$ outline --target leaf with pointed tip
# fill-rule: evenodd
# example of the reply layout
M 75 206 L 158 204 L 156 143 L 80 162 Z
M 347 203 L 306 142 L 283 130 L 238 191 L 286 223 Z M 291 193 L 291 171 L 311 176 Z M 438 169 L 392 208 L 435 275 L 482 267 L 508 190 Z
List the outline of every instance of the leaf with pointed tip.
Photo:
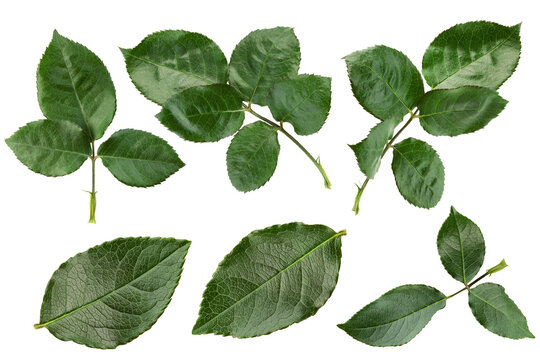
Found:
M 292 28 L 286 27 L 275 27 L 277 28 L 255 30 L 242 39 L 235 48 L 231 57 L 229 71 L 229 83 L 242 94 L 244 100 L 263 106 L 267 104 L 267 94 L 276 81 L 298 74 L 300 59 L 300 47 L 299 42 Z
M 420 100 L 418 104 L 420 122 L 425 131 L 433 135 L 437 135 L 455 136 L 474 132 L 484 127 L 503 110 L 507 102 L 495 90 L 479 87 L 465 86 L 454 89 L 450 89 L 434 90 L 426 93 Z
M 239 191 L 246 192 L 254 190 L 264 185 L 272 176 L 276 168 L 280 149 L 276 129 L 262 122 L 260 121 L 244 126 L 233 138 L 227 152 L 227 167 L 229 179 L 234 187 Z
M 427 324 L 436 312 L 444 308 L 446 304 L 446 297 L 438 289 L 425 285 L 404 285 L 389 291 L 373 302 L 364 307 L 345 323 L 337 325 L 355 339 L 372 346 L 399 346 L 407 343 L 417 335 Z
M 166 30 L 151 34 L 144 39 L 134 49 L 121 49 L 125 59 L 127 70 L 134 84 L 143 95 L 152 101 L 162 105 L 173 95 L 188 88 L 195 86 L 227 82 L 228 67 L 226 58 L 216 43 L 202 34 L 179 30 Z
M 444 167 L 436 151 L 428 144 L 420 140 L 409 138 L 393 146 L 394 150 L 392 165 L 392 169 L 394 174 L 397 187 L 404 198 L 413 205 L 423 208 L 432 208 L 438 203 L 442 196 L 444 188 Z
M 254 231 L 245 237 L 222 261 L 205 290 L 198 318 L 193 330 L 193 334 L 206 334 L 211 333 L 242 338 L 264 335 L 287 327 L 314 315 L 325 303 L 331 295 L 337 282 L 341 259 L 341 238 L 346 232 L 337 233 L 324 225 L 308 225 L 300 223 L 271 226 L 262 230 Z
M 308 74 L 303 74 L 294 76 L 277 82 L 270 91 L 268 97 L 267 102 L 273 116 L 277 121 L 284 122 L 288 122 L 292 124 L 296 133 L 300 135 L 309 135 L 315 133 L 320 130 L 329 114 L 331 98 L 331 78 Z
M 121 238 L 96 246 L 69 259 L 59 267 L 52 276 L 46 288 L 41 309 L 40 324 L 35 325 L 36 329 L 46 327 L 54 336 L 63 341 L 70 340 L 93 348 L 113 348 L 131 341 L 150 328 L 159 318 L 167 306 L 179 281 L 186 254 L 190 245 L 189 241 L 170 238 L 144 238 Z
M 161 112 L 155 116 L 170 130 L 186 140 L 197 142 L 211 142 L 220 140 L 233 134 L 242 126 L 244 118 L 244 111 L 241 99 L 235 89 L 225 84 L 213 84 L 215 85 L 198 86 L 187 89 L 173 96 L 165 103 Z
M 68 121 L 39 120 L 29 123 L 22 127 L 6 140 L 7 145 L 12 149 L 18 159 L 31 170 L 44 175 L 53 177 L 66 175 L 77 170 L 92 154 L 90 144 L 88 137 L 81 128 Z
M 141 187 L 148 187 L 153 186 L 162 182 L 171 175 L 184 166 L 184 164 L 180 159 L 172 147 L 163 139 L 145 131 L 130 129 L 124 129 L 116 132 L 107 140 L 101 144 L 98 150 L 98 156 L 102 159 L 103 163 L 118 180 L 127 185 Z
M 437 241 L 437 247 L 443 265 L 449 274 L 455 279 L 465 284 L 469 283 L 479 271 L 483 263 L 485 254 L 485 245 L 483 236 L 479 227 L 469 219 L 456 211 L 454 207 L 451 207 L 450 214 L 443 224 L 438 234 Z
M 52 40 L 45 52 L 38 66 L 37 77 L 38 100 L 43 113 L 49 120 L 66 120 L 79 125 L 91 139 L 96 140 L 102 137 L 105 131 L 112 121 L 116 110 L 116 98 L 115 89 L 108 71 L 100 59 L 92 52 L 84 46 L 62 36 L 54 31 Z
M 535 338 L 528 328 L 527 321 L 525 317 L 513 301 L 507 295 L 504 288 L 500 285 L 492 283 L 483 283 L 469 291 L 469 305 L 475 317 L 480 324 L 488 330 L 498 335 L 505 337 L 514 339 L 529 338 Z
M 393 136 L 396 126 L 401 122 L 401 118 L 393 118 L 381 122 L 371 129 L 367 137 L 359 143 L 349 146 L 355 154 L 359 168 L 367 177 L 373 179 L 380 166 L 382 153 L 387 143 Z
M 387 120 L 393 118 L 401 118 L 413 109 L 424 92 L 423 81 L 419 72 L 409 59 L 402 53 L 394 49 L 381 45 L 352 53 L 344 58 L 347 66 L 349 78 L 354 95 L 365 110 L 381 120 Z
M 425 52 L 422 63 L 422 71 L 427 83 L 433 88 L 443 89 L 454 88 L 469 85 L 481 86 L 496 90 L 511 76 L 518 64 L 521 49 L 520 34 L 520 24 L 510 27 L 503 26 L 497 23 L 482 21 L 476 21 L 456 25 L 438 35 Z

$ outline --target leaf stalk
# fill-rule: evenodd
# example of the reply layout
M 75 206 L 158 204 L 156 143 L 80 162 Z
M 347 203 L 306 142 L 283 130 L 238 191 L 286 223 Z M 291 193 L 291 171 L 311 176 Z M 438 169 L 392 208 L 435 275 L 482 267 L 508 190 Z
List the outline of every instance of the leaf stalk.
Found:
M 91 145 L 92 149 L 92 156 L 90 157 L 92 165 L 92 189 L 90 193 L 90 217 L 88 222 L 91 223 L 95 224 L 96 222 L 95 218 L 96 204 L 96 200 L 95 181 L 95 163 L 97 158 L 95 154 L 95 147 L 94 142 L 93 140 Z
M 473 286 L 480 281 L 486 277 L 492 275 L 493 273 L 492 269 L 501 266 L 501 264 L 505 264 L 503 266 L 496 271 L 498 271 L 503 270 L 506 265 L 505 261 L 503 260 L 502 259 L 501 263 L 492 268 L 489 269 L 482 275 L 468 284 L 466 284 L 464 288 L 463 288 L 451 295 L 446 297 L 445 299 L 447 300 L 457 295 L 466 290 L 471 291 L 472 286 Z

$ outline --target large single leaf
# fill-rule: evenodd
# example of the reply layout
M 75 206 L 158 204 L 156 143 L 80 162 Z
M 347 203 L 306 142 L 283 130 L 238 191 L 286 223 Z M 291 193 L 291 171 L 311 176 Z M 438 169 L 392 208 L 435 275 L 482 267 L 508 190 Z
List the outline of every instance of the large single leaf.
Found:
M 433 287 L 422 285 L 404 285 L 389 291 L 373 302 L 364 307 L 345 323 L 337 325 L 355 339 L 372 346 L 397 346 L 405 344 L 415 337 L 427 324 L 436 312 L 444 308 L 446 303 L 446 296 Z
M 395 178 L 396 184 L 403 197 L 413 205 L 423 208 L 432 208 L 438 203 L 442 196 L 444 185 L 444 167 L 436 151 L 428 144 L 420 140 L 409 138 L 393 146 L 394 152 L 392 164 L 392 168 Z
M 101 144 L 98 150 L 98 156 L 102 159 L 103 163 L 118 180 L 130 186 L 147 187 L 159 184 L 185 165 L 180 159 L 172 147 L 163 139 L 145 131 L 129 129 L 123 129 L 113 134 L 108 140 Z
M 161 105 L 165 103 L 170 97 L 181 91 L 194 86 L 226 82 L 228 73 L 226 58 L 218 46 L 211 40 L 202 34 L 178 30 L 167 30 L 154 33 L 146 37 L 134 49 L 121 49 L 125 58 L 127 70 L 135 86 L 147 98 Z
M 429 46 L 424 55 L 422 65 L 422 70 L 427 83 L 433 88 L 453 88 L 468 85 L 474 85 L 497 89 L 509 78 L 514 71 L 518 63 L 521 49 L 520 34 L 520 24 L 510 27 L 503 26 L 495 23 L 483 21 L 477 21 L 457 25 L 439 34 Z
M 244 100 L 261 105 L 266 105 L 267 94 L 276 81 L 297 74 L 300 62 L 300 45 L 292 28 L 286 27 L 275 27 L 277 28 L 256 30 L 252 32 L 239 42 L 232 53 L 229 71 L 229 83 L 241 92 Z
M 341 256 L 341 237 L 345 232 L 337 233 L 324 225 L 306 225 L 299 222 L 282 225 L 277 225 L 250 233 L 223 259 L 204 292 L 198 319 L 193 329 L 193 334 L 203 334 L 212 333 L 243 338 L 264 335 L 301 321 L 315 314 L 325 303 L 331 295 L 337 283 Z
M 418 104 L 418 108 L 420 111 L 420 122 L 423 128 L 429 133 L 433 135 L 440 135 L 455 136 L 476 131 L 484 127 L 503 110 L 508 101 L 499 96 L 497 92 L 488 88 L 466 86 L 454 89 L 434 90 L 427 93 L 421 98 Z
M 485 254 L 485 245 L 483 236 L 480 229 L 476 224 L 466 217 L 457 212 L 453 207 L 451 207 L 450 214 L 443 224 L 438 234 L 437 241 L 437 247 L 443 265 L 450 275 L 455 279 L 465 284 L 469 283 L 479 271 L 483 263 Z
M 150 328 L 157 320 L 166 308 L 179 281 L 185 257 L 190 245 L 190 241 L 168 238 L 120 238 L 92 248 L 71 258 L 61 265 L 51 278 L 46 289 L 41 309 L 40 324 L 35 325 L 36 328 L 46 327 L 54 336 L 61 340 L 70 340 L 90 347 L 101 348 L 112 348 L 129 342 Z
M 87 48 L 62 36 L 55 31 L 51 42 L 47 48 L 39 64 L 37 74 L 37 86 L 39 103 L 44 115 L 50 120 L 67 120 L 80 126 L 91 139 L 95 140 L 101 138 L 114 117 L 116 109 L 116 100 L 115 89 L 108 71 L 100 59 Z
M 281 122 L 288 122 L 292 124 L 296 133 L 300 135 L 309 135 L 315 133 L 320 130 L 329 114 L 331 99 L 331 78 L 307 74 L 302 74 L 277 82 L 270 91 L 267 101 L 270 109 L 274 118 Z
M 396 126 L 401 122 L 401 118 L 393 118 L 381 122 L 371 129 L 367 137 L 360 142 L 349 146 L 355 154 L 359 168 L 368 178 L 373 178 L 377 172 L 380 166 L 382 153 L 388 141 L 392 138 Z
M 502 286 L 492 283 L 483 283 L 469 291 L 469 305 L 477 321 L 488 330 L 498 335 L 514 339 L 529 338 L 534 338 L 528 327 L 526 318 L 512 300 L 508 296 Z
M 19 160 L 31 170 L 38 173 L 48 176 L 62 176 L 76 171 L 92 153 L 89 141 L 87 136 L 80 127 L 69 122 L 65 121 L 39 120 L 40 121 L 31 122 L 22 127 L 6 140 L 7 145 L 11 148 Z
M 280 149 L 276 129 L 262 122 L 258 121 L 242 128 L 234 137 L 228 149 L 226 158 L 228 174 L 230 181 L 237 190 L 244 192 L 255 190 L 265 184 L 272 176 L 276 168 Z
M 384 46 L 376 46 L 364 50 L 355 52 L 345 57 L 350 81 L 354 95 L 364 109 L 379 119 L 384 120 L 395 118 L 401 118 L 415 107 L 417 101 L 424 92 L 423 81 L 419 72 L 409 59 L 402 53 L 394 49 Z
M 244 119 L 244 111 L 241 99 L 235 89 L 225 83 L 212 85 L 192 87 L 173 96 L 165 103 L 161 112 L 156 116 L 167 128 L 186 140 L 198 142 L 206 142 L 217 141 L 233 134 L 241 127 Z

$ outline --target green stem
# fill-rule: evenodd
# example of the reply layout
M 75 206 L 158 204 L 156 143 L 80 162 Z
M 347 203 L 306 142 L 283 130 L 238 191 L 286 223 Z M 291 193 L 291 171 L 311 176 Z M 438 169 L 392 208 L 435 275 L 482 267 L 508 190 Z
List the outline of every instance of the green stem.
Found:
M 88 222 L 91 223 L 95 224 L 96 222 L 95 218 L 96 204 L 95 178 L 95 163 L 97 158 L 95 154 L 95 148 L 93 140 L 91 145 L 92 149 L 92 154 L 91 158 L 92 168 L 92 189 L 90 193 L 90 217 Z
M 482 275 L 468 284 L 466 284 L 464 288 L 463 288 L 451 295 L 446 297 L 445 299 L 447 300 L 453 297 L 466 290 L 470 290 L 474 285 L 489 275 L 493 274 L 494 273 L 490 270 L 494 269 L 493 268 L 489 269 Z M 498 271 L 502 270 L 506 265 L 503 260 L 501 263 L 504 263 L 505 266 L 497 270 Z M 498 266 L 501 264 L 497 265 Z

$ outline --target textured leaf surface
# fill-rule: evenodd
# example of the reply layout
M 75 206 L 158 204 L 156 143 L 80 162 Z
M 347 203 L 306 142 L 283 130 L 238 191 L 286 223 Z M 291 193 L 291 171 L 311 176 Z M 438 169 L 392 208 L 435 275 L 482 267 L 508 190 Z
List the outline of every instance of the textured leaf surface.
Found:
M 242 128 L 234 137 L 227 151 L 227 168 L 230 181 L 237 190 L 244 192 L 255 190 L 265 184 L 272 176 L 276 168 L 280 149 L 276 129 L 262 122 L 258 121 Z
M 309 135 L 315 133 L 320 130 L 329 114 L 331 99 L 331 78 L 307 74 L 302 74 L 277 82 L 270 91 L 268 98 L 268 105 L 274 118 L 278 121 L 288 122 L 292 124 L 296 133 L 300 135 Z
M 65 121 L 39 120 L 40 121 L 31 122 L 22 127 L 6 140 L 7 145 L 11 148 L 19 160 L 31 170 L 38 173 L 48 176 L 62 176 L 73 172 L 77 170 L 91 154 L 91 149 L 89 140 L 87 136 L 80 127 L 69 122 Z
M 498 335 L 514 339 L 529 338 L 535 338 L 528 328 L 527 321 L 523 314 L 512 300 L 508 296 L 502 286 L 492 283 L 484 283 L 472 289 L 469 293 L 469 305 L 477 321 L 488 330 Z
M 422 285 L 404 285 L 389 291 L 373 302 L 364 307 L 345 323 L 337 325 L 355 339 L 373 346 L 397 346 L 405 344 L 415 337 L 427 324 L 436 312 L 444 308 L 446 303 L 445 295 L 433 287 Z
M 434 90 L 427 93 L 421 98 L 418 104 L 418 108 L 420 111 L 420 122 L 423 128 L 429 133 L 433 135 L 440 135 L 455 136 L 473 132 L 483 128 L 504 109 L 507 101 L 499 96 L 497 92 L 488 88 L 466 86 L 454 89 Z
M 451 207 L 450 214 L 443 224 L 438 234 L 437 242 L 437 246 L 440 257 L 444 267 L 453 278 L 465 284 L 469 283 L 479 271 L 483 263 L 485 254 L 485 245 L 483 236 L 479 227 L 469 219 L 456 211 L 453 207 Z
M 178 283 L 186 254 L 190 245 L 190 241 L 168 238 L 120 238 L 92 248 L 71 258 L 60 266 L 53 275 L 47 286 L 42 304 L 40 324 L 35 327 L 45 327 L 55 336 L 61 340 L 70 340 L 94 348 L 112 348 L 129 342 L 151 327 L 165 310 Z
M 391 139 L 395 129 L 402 119 L 394 118 L 381 122 L 371 129 L 367 137 L 359 143 L 353 145 L 349 145 L 355 154 L 359 168 L 368 178 L 373 178 L 378 171 L 381 163 L 381 156 L 387 141 Z
M 245 100 L 260 105 L 266 105 L 266 99 L 269 91 L 276 81 L 292 76 L 297 74 L 300 62 L 300 45 L 292 28 L 284 27 L 275 27 L 277 28 L 255 30 L 240 41 L 232 53 L 229 71 L 229 81 L 232 86 L 239 90 Z
M 161 105 L 165 103 L 170 97 L 181 91 L 194 86 L 226 82 L 228 73 L 226 58 L 218 46 L 211 40 L 202 34 L 178 30 L 166 30 L 151 34 L 144 39 L 134 49 L 121 49 L 126 61 L 126 68 L 135 86 L 147 98 Z
M 192 87 L 173 96 L 165 103 L 161 112 L 156 116 L 167 128 L 186 140 L 198 142 L 206 142 L 217 141 L 233 134 L 241 127 L 244 119 L 244 112 L 241 99 L 235 89 L 228 85 L 222 84 Z
M 184 166 L 184 164 L 180 159 L 172 147 L 163 139 L 145 131 L 129 129 L 123 129 L 113 134 L 108 140 L 101 144 L 98 150 L 98 156 L 102 158 L 103 163 L 119 181 L 131 186 L 144 187 L 152 186 L 160 183 L 168 177 Z
M 114 117 L 116 109 L 116 98 L 114 86 L 106 68 L 100 59 L 87 48 L 62 36 L 55 31 L 51 42 L 47 48 L 38 66 L 37 77 L 38 100 L 44 115 L 50 120 L 67 120 L 78 125 L 93 139 L 101 138 Z
M 503 26 L 495 23 L 483 21 L 477 21 L 457 25 L 439 34 L 429 46 L 423 57 L 422 70 L 427 83 L 433 88 L 453 88 L 468 85 L 473 85 L 497 89 L 509 78 L 514 71 L 518 63 L 521 49 L 520 34 L 520 24 L 510 27 Z
M 428 144 L 422 141 L 412 138 L 408 138 L 401 142 L 394 145 L 394 152 L 392 164 L 392 168 L 395 178 L 396 184 L 403 197 L 413 205 L 424 208 L 432 208 L 438 203 L 442 196 L 444 188 L 444 167 L 436 151 Z
M 364 109 L 376 117 L 382 120 L 393 118 L 401 118 L 415 107 L 417 101 L 424 92 L 423 81 L 419 72 L 409 59 L 402 53 L 394 49 L 384 46 L 376 46 L 364 50 L 355 52 L 345 57 L 350 81 L 354 95 Z
M 242 338 L 263 335 L 289 326 L 315 314 L 325 303 L 331 295 L 337 282 L 341 256 L 341 234 L 323 225 L 306 225 L 299 222 L 282 225 L 277 225 L 250 233 L 223 259 L 204 292 L 198 319 L 193 329 L 193 334 L 203 334 L 212 333 Z

